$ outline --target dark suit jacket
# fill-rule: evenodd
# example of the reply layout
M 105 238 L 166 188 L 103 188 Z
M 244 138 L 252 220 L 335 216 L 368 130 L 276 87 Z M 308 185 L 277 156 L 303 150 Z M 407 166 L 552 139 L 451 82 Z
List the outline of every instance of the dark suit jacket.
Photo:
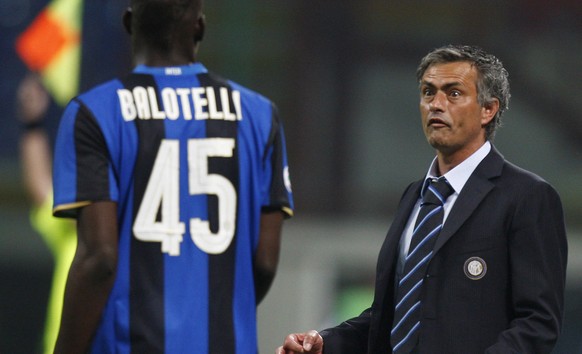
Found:
M 493 147 L 468 180 L 455 203 L 436 242 L 434 255 L 430 263 L 424 283 L 422 297 L 422 316 L 418 351 L 422 354 L 520 353 L 525 354 L 539 354 L 551 352 L 561 330 L 567 257 L 567 245 L 562 207 L 558 193 L 542 178 L 510 164 Z M 422 180 L 410 185 L 404 193 L 378 257 L 374 302 L 371 307 L 357 317 L 322 332 L 325 354 L 391 353 L 390 333 L 393 320 L 395 263 L 398 256 L 398 245 L 406 223 L 419 196 Z M 477 256 L 486 267 L 483 278 L 473 280 L 467 272 L 467 260 Z

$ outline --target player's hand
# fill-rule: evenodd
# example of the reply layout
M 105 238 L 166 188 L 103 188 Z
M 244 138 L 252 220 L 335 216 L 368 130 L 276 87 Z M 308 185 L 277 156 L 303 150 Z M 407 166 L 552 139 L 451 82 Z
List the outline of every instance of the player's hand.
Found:
M 298 353 L 321 354 L 323 353 L 323 339 L 319 333 L 315 329 L 307 332 L 301 333 L 296 333 L 290 334 L 285 338 L 284 345 L 276 349 L 276 354 L 294 354 Z

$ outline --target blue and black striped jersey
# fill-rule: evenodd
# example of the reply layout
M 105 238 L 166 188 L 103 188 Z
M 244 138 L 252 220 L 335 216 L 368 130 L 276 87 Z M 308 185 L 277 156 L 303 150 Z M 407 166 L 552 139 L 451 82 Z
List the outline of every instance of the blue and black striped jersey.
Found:
M 209 73 L 201 63 L 187 66 L 157 68 L 138 66 L 129 76 L 105 83 L 73 99 L 64 112 L 56 142 L 54 167 L 55 215 L 74 217 L 79 207 L 98 201 L 117 202 L 120 234 L 117 277 L 91 350 L 96 353 L 257 353 L 256 312 L 253 275 L 253 255 L 258 243 L 260 212 L 265 209 L 279 209 L 291 215 L 293 206 L 283 128 L 273 103 L 253 91 Z

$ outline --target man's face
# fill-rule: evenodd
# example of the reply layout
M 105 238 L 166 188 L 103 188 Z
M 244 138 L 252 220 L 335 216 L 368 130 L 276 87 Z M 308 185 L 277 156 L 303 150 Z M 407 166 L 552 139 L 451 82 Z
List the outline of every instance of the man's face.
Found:
M 478 74 L 475 68 L 468 62 L 453 62 L 449 63 L 432 65 L 425 72 L 420 83 L 420 109 L 423 129 L 428 142 L 443 155 L 463 159 L 467 157 L 479 148 L 485 141 L 485 126 L 493 117 L 490 110 L 480 105 L 477 98 L 477 82 Z

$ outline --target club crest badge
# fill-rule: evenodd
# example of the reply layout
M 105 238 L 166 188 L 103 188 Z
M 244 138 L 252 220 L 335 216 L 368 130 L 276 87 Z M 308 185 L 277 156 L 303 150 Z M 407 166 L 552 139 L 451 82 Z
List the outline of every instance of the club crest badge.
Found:
M 464 272 L 467 277 L 472 280 L 477 280 L 482 279 L 485 275 L 487 271 L 487 264 L 482 258 L 478 257 L 471 257 L 465 261 L 464 266 Z

